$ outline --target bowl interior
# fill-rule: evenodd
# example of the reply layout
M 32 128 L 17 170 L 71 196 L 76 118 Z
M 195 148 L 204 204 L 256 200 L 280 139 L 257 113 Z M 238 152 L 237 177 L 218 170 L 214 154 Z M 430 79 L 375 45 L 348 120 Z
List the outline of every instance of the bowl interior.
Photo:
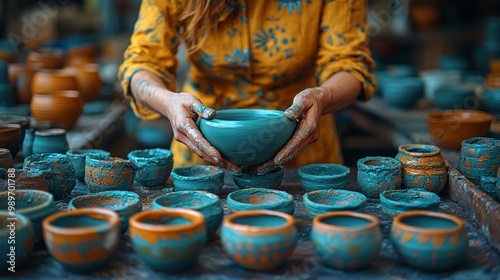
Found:
M 499 147 L 500 145 L 500 140 L 495 139 L 491 138 L 481 137 L 475 137 L 473 138 L 464 140 L 465 143 L 468 144 L 476 145 L 485 147 L 486 148 L 492 148 Z
M 182 167 L 176 168 L 172 171 L 176 174 L 182 177 L 190 178 L 188 177 L 197 178 L 209 177 L 218 174 L 222 172 L 219 168 L 217 168 L 210 166 L 198 165 L 194 165 L 192 166 Z
M 260 126 L 265 126 L 267 121 L 274 119 L 278 119 L 284 116 L 284 112 L 276 110 L 252 109 L 231 109 L 227 110 L 223 110 L 217 111 L 214 119 L 203 121 L 207 126 L 223 128 L 226 127 L 245 127 L 251 125 L 260 124 Z
M 413 216 L 405 217 L 399 221 L 403 224 L 414 227 L 424 229 L 454 229 L 459 227 L 459 225 L 450 219 L 439 217 L 424 215 L 417 215 Z
M 51 194 L 41 191 L 17 191 L 15 194 L 15 206 L 16 210 L 28 209 L 40 207 L 43 205 L 48 203 L 51 199 Z M 0 209 L 8 209 L 9 201 L 7 193 L 6 193 L 0 197 Z
M 429 114 L 427 118 L 429 122 L 436 123 L 444 123 L 455 124 L 459 123 L 461 124 L 468 123 L 475 123 L 488 122 L 492 120 L 492 115 L 487 113 L 477 111 L 469 110 L 451 110 L 447 111 L 442 111 Z
M 159 197 L 154 200 L 154 203 L 158 205 L 163 207 L 184 208 L 188 208 L 197 210 L 214 204 L 219 201 L 217 197 L 195 191 L 186 191 L 184 192 L 178 192 L 168 193 Z
M 172 226 L 189 225 L 193 223 L 193 221 L 188 218 L 184 217 L 180 215 L 167 213 L 162 213 L 157 215 L 151 216 L 144 216 L 138 220 L 138 222 L 149 225 L 168 226 Z
M 232 223 L 238 225 L 258 227 L 267 228 L 274 228 L 281 227 L 287 224 L 288 221 L 285 218 L 278 216 L 266 214 L 258 214 L 256 215 L 252 215 L 237 217 L 232 219 Z
M 385 191 L 380 195 L 386 199 L 400 205 L 404 205 L 413 207 L 424 206 L 429 204 L 438 203 L 440 202 L 440 197 L 436 194 L 431 192 L 414 190 L 396 190 L 394 191 Z
M 366 226 L 372 223 L 372 221 L 365 218 L 348 215 L 336 215 L 334 216 L 328 216 L 323 218 L 319 218 L 321 223 L 333 226 L 342 227 L 353 227 Z
M 67 216 L 62 216 L 52 221 L 51 224 L 52 225 L 59 228 L 71 229 L 78 228 L 88 228 L 101 227 L 106 225 L 110 222 L 106 219 L 98 219 L 90 215 L 65 215 Z
M 348 206 L 359 203 L 365 200 L 360 194 L 353 192 L 348 191 L 326 190 L 321 190 L 319 191 L 313 191 L 308 194 L 308 198 L 311 202 L 320 204 L 340 207 L 344 206 Z
M 84 208 L 95 207 L 106 208 L 118 211 L 124 210 L 130 206 L 141 202 L 140 197 L 134 193 L 130 192 L 130 193 L 118 191 L 113 192 L 101 192 L 93 194 L 81 196 L 74 198 L 70 203 L 76 208 Z
M 137 150 L 130 153 L 132 157 L 148 159 L 157 158 L 168 158 L 172 157 L 172 153 L 170 150 L 162 149 L 147 149 L 145 150 Z
M 288 193 L 279 191 L 274 191 L 266 189 L 248 189 L 236 191 L 230 194 L 231 199 L 241 203 L 259 205 L 264 204 L 268 204 L 270 205 L 282 201 L 289 200 L 290 196 Z
M 308 176 L 321 177 L 339 177 L 348 175 L 350 169 L 346 167 L 341 165 L 335 164 L 312 164 L 299 168 L 300 173 L 301 173 Z

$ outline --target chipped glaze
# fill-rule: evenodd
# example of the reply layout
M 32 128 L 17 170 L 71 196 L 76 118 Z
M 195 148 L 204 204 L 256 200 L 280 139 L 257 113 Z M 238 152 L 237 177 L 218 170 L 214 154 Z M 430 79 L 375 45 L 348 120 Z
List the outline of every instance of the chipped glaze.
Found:
M 400 189 L 402 177 L 402 169 L 401 164 L 398 160 L 388 157 L 366 157 L 358 160 L 357 165 L 358 170 L 357 175 L 357 182 L 363 194 L 370 198 L 378 198 L 382 191 Z
M 173 208 L 141 212 L 134 215 L 129 221 L 129 229 L 132 246 L 136 254 L 149 266 L 154 270 L 165 271 L 178 271 L 185 270 L 195 265 L 197 261 L 198 257 L 205 245 L 206 231 L 204 217 L 200 212 L 191 209 Z
M 316 190 L 325 189 L 345 189 L 348 181 L 348 177 L 350 173 L 350 169 L 348 167 L 338 164 L 330 164 L 326 163 L 324 164 L 311 164 L 303 166 L 298 169 L 298 173 L 302 187 L 308 192 Z
M 285 191 L 257 188 L 250 188 L 235 191 L 230 193 L 227 197 L 227 203 L 228 209 L 232 212 L 238 212 L 252 210 L 270 210 L 279 211 L 284 213 L 293 214 L 294 210 L 294 201 L 293 196 Z
M 253 188 L 268 188 L 273 189 L 279 187 L 282 181 L 284 173 L 284 167 L 280 167 L 272 171 L 262 175 L 254 174 L 248 172 L 244 172 L 239 174 L 232 173 L 232 177 L 234 182 L 240 189 Z
M 71 149 L 66 152 L 66 154 L 72 163 L 73 163 L 75 170 L 76 177 L 79 181 L 84 182 L 85 170 L 85 160 L 87 155 L 92 154 L 98 154 L 110 157 L 110 152 L 105 151 L 100 149 Z
M 486 137 L 475 137 L 462 141 L 462 147 L 461 145 L 459 168 L 462 174 L 478 186 L 482 175 L 486 175 L 488 173 L 494 173 L 500 166 L 500 140 Z
M 167 180 L 170 176 L 173 166 L 173 154 L 170 150 L 157 148 L 155 149 L 135 150 L 129 153 L 127 157 L 136 165 L 138 169 L 135 176 L 136 181 L 143 186 L 150 187 L 161 187 Z
M 361 212 L 365 211 L 367 199 L 365 195 L 354 191 L 329 189 L 331 190 L 319 190 L 305 193 L 303 196 L 304 205 L 309 218 L 312 219 L 318 215 L 330 212 L 339 211 L 350 211 Z
M 11 246 L 15 247 L 15 262 L 16 271 L 25 266 L 26 262 L 33 251 L 34 243 L 34 237 L 32 225 L 30 219 L 24 215 L 17 213 L 13 216 L 6 212 L 1 211 L 0 214 L 0 266 L 1 273 L 7 271 L 7 268 L 11 266 L 8 262 L 12 258 L 6 254 L 11 254 Z M 15 230 L 15 244 L 10 244 L 8 241 L 11 234 L 11 227 Z M 6 220 L 9 218 L 14 218 L 17 220 Z M 12 222 L 14 222 L 14 226 L 12 227 Z M 2 209 L 4 209 L 2 205 Z
M 437 194 L 420 189 L 405 189 L 403 190 L 390 190 L 382 192 L 379 197 L 381 206 L 383 212 L 392 217 L 394 217 L 405 212 L 417 210 L 425 210 L 438 211 L 441 199 Z
M 450 269 L 456 266 L 465 256 L 468 245 L 467 232 L 461 219 L 452 215 L 437 212 L 427 211 L 412 211 L 396 216 L 391 226 L 390 237 L 395 249 L 405 262 L 411 266 L 422 270 L 431 271 L 441 271 Z
M 178 167 L 173 169 L 171 173 L 175 190 L 180 191 L 197 190 L 206 191 L 217 195 L 224 184 L 224 169 L 213 166 L 205 165 L 188 165 L 190 166 Z
M 281 212 L 266 210 L 250 210 L 231 214 L 225 218 L 221 231 L 221 239 L 224 249 L 237 264 L 249 270 L 269 270 L 277 267 L 284 263 L 292 253 L 295 247 L 297 240 L 297 232 L 293 216 Z
M 13 163 L 12 156 L 9 149 L 1 148 L 0 149 L 0 168 L 8 169 L 13 167 Z
M 90 192 L 98 192 L 112 190 L 129 190 L 132 185 L 133 185 L 136 168 L 134 164 L 131 161 L 116 157 L 109 157 L 104 155 L 92 154 L 88 154 L 85 160 L 85 182 L 89 188 Z
M 437 146 L 420 144 L 408 144 L 399 146 L 399 151 L 395 158 L 400 161 L 402 166 L 402 188 L 419 188 L 436 193 L 441 192 L 445 187 L 448 180 L 447 167 L 440 150 Z
M 378 218 L 372 215 L 348 211 L 335 212 L 327 213 L 316 216 L 313 220 L 311 235 L 311 243 L 316 256 L 323 264 L 337 269 L 350 270 L 360 269 L 369 265 L 378 255 L 380 251 L 382 242 L 382 236 Z
M 37 130 L 35 133 L 32 145 L 32 154 L 53 153 L 58 153 L 65 154 L 68 149 L 68 144 L 66 136 L 66 130 L 58 128 L 53 129 Z

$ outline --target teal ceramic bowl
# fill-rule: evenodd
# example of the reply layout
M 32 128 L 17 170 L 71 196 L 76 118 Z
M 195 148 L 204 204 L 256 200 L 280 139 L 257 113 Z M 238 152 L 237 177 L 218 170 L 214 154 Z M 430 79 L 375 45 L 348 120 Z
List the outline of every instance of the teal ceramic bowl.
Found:
M 227 197 L 227 203 L 228 209 L 232 212 L 238 212 L 252 210 L 271 210 L 291 214 L 294 212 L 294 200 L 292 195 L 284 191 L 270 189 L 254 188 L 239 190 L 230 193 Z
M 316 190 L 325 189 L 342 189 L 346 188 L 350 171 L 348 167 L 338 164 L 311 164 L 299 168 L 298 173 L 302 187 L 308 192 Z
M 157 148 L 155 149 L 136 150 L 129 153 L 127 157 L 133 162 L 138 169 L 136 172 L 135 179 L 140 185 L 147 187 L 162 187 L 169 177 L 173 167 L 173 154 L 170 150 Z
M 403 77 L 399 78 L 395 78 L 385 81 L 383 87 L 382 94 L 383 98 L 388 105 L 394 109 L 405 110 L 413 108 L 421 97 L 423 97 L 424 91 L 424 83 L 419 78 L 411 77 Z
M 266 188 L 273 189 L 279 187 L 282 181 L 284 173 L 284 167 L 279 168 L 271 171 L 263 175 L 252 174 L 248 173 L 232 174 L 233 181 L 240 189 L 253 188 Z
M 473 88 L 463 86 L 453 85 L 448 85 L 437 88 L 434 97 L 433 103 L 439 108 L 444 110 L 451 109 L 466 109 L 476 104 L 475 93 Z
M 47 192 L 36 190 L 17 190 L 15 193 L 15 213 L 23 215 L 30 219 L 33 229 L 35 244 L 42 244 L 43 240 L 42 233 L 42 221 L 48 216 L 56 212 L 56 208 L 53 195 Z M 0 192 L 0 213 L 5 215 L 9 213 L 9 196 L 8 192 Z
M 224 169 L 213 166 L 205 165 L 191 165 L 189 166 L 174 168 L 171 173 L 173 180 L 174 187 L 176 191 L 181 191 L 196 190 L 205 191 L 216 194 L 219 194 L 220 189 L 224 186 Z
M 130 217 L 142 210 L 142 204 L 141 197 L 136 193 L 129 191 L 104 191 L 101 192 L 78 196 L 71 200 L 68 205 L 68 210 L 72 210 L 84 208 L 106 208 L 117 212 L 120 217 L 120 229 L 122 234 L 126 232 L 128 228 L 128 222 Z
M 221 154 L 226 159 L 240 166 L 257 165 L 262 163 L 270 159 L 278 153 L 292 137 L 296 127 L 296 122 L 284 117 L 284 111 L 259 109 L 232 109 L 217 111 L 214 119 L 209 120 L 201 119 L 200 124 L 200 130 L 203 135 Z
M 90 192 L 97 192 L 113 190 L 129 190 L 133 184 L 136 170 L 136 166 L 131 161 L 116 157 L 109 157 L 104 155 L 94 154 L 89 154 L 84 161 L 86 162 L 85 169 L 85 182 L 89 188 Z
M 365 157 L 357 161 L 357 182 L 363 194 L 370 198 L 378 198 L 381 192 L 388 190 L 400 189 L 402 180 L 402 167 L 400 162 L 394 158 L 386 157 Z
M 305 193 L 303 197 L 304 205 L 309 218 L 313 219 L 315 216 L 330 212 L 341 211 L 348 211 L 363 212 L 366 207 L 367 198 L 362 194 L 354 191 L 329 189 L 331 190 L 319 190 Z
M 409 211 L 422 210 L 438 211 L 440 203 L 440 198 L 437 194 L 421 189 L 405 189 L 401 190 L 390 190 L 382 192 L 379 197 L 381 206 L 383 212 L 392 217 L 394 217 L 398 215 Z
M 177 191 L 158 196 L 153 202 L 152 209 L 154 210 L 166 208 L 186 208 L 196 210 L 203 214 L 205 219 L 207 234 L 207 241 L 209 241 L 216 233 L 222 222 L 223 216 L 223 208 L 218 196 L 204 191 Z
M 79 181 L 84 182 L 85 172 L 85 160 L 88 154 L 98 154 L 110 157 L 110 152 L 98 149 L 71 149 L 66 152 L 66 154 L 70 160 L 73 164 L 75 171 L 76 177 Z
M 0 212 L 0 240 L 2 240 L 0 243 L 0 268 L 2 272 L 18 272 L 24 265 L 33 251 L 34 243 L 34 236 L 31 221 L 25 216 L 21 214 L 10 215 L 9 213 L 4 212 Z M 11 240 L 15 240 L 15 243 L 9 242 Z M 16 220 L 9 220 L 9 218 L 13 218 Z M 8 271 L 9 268 L 13 270 Z

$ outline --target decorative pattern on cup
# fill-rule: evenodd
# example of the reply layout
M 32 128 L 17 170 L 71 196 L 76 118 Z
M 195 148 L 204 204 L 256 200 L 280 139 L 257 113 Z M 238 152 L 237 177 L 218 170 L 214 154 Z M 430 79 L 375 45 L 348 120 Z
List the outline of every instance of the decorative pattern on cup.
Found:
M 73 164 L 75 169 L 76 177 L 79 181 L 84 182 L 85 172 L 85 160 L 88 154 L 96 154 L 103 155 L 108 157 L 111 155 L 110 152 L 99 149 L 71 149 L 66 152 L 67 157 L 68 156 L 70 160 Z
M 85 182 L 91 192 L 98 192 L 112 190 L 129 190 L 132 185 L 133 185 L 136 168 L 134 164 L 129 160 L 116 157 L 109 157 L 104 155 L 90 154 L 85 159 L 86 164 L 85 169 Z
M 381 192 L 388 190 L 393 190 L 400 189 L 401 185 L 402 176 L 401 163 L 396 159 L 388 157 L 366 157 L 358 160 L 357 165 L 358 170 L 357 175 L 357 181 L 362 193 L 371 198 L 378 198 Z

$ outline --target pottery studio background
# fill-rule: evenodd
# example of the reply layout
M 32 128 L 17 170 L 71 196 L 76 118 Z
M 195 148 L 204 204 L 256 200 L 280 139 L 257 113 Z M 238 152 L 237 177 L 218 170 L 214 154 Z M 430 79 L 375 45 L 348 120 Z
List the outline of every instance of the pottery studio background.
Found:
M 500 87 L 500 82 L 494 78 L 498 73 L 500 54 L 500 2 L 493 0 L 470 1 L 460 0 L 371 0 L 368 4 L 368 13 L 371 31 L 371 48 L 377 64 L 376 72 L 380 86 L 374 101 L 379 101 L 395 112 L 391 117 L 403 116 L 420 109 L 446 109 L 457 104 L 497 114 L 500 107 L 500 97 L 492 97 L 491 101 L 464 105 L 462 101 L 470 96 L 470 91 L 459 96 L 460 100 L 434 100 L 433 89 L 441 83 L 465 84 L 489 88 Z M 135 118 L 128 108 L 120 117 L 111 118 L 101 132 L 105 135 L 97 139 L 88 137 L 81 130 L 88 129 L 84 122 L 88 121 L 90 126 L 99 126 L 103 122 L 96 122 L 96 115 L 116 105 L 115 100 L 121 100 L 121 91 L 116 78 L 117 69 L 120 64 L 137 16 L 140 0 L 68 0 L 64 1 L 50 0 L 3 0 L 0 5 L 0 59 L 12 64 L 25 65 L 30 52 L 43 49 L 66 51 L 75 50 L 75 61 L 97 64 L 99 73 L 99 94 L 86 101 L 81 115 L 77 116 L 76 124 L 68 126 L 69 136 L 74 140 L 79 137 L 83 147 L 94 146 L 108 150 L 114 155 L 124 157 L 133 149 L 151 147 L 169 148 L 172 136 L 167 119 L 144 121 Z M 346 109 L 338 113 L 337 123 L 332 125 L 340 132 L 346 166 L 354 166 L 359 158 L 371 155 L 383 155 L 394 156 L 397 151 L 397 134 L 386 133 L 384 123 L 362 123 L 366 120 L 356 110 Z M 1 96 L 0 115 L 31 115 L 29 104 L 20 97 L 23 93 L 19 81 L 15 80 L 12 85 L 12 99 Z M 401 79 L 418 78 L 425 84 L 425 92 L 415 96 L 407 95 L 411 100 L 393 100 L 392 92 L 411 91 L 411 85 L 403 89 L 404 84 Z M 178 54 L 180 63 L 177 78 L 178 87 L 183 83 L 186 70 L 183 47 Z M 401 86 L 394 88 L 391 83 L 393 77 L 399 78 Z M 87 46 L 92 48 L 92 55 L 84 54 Z M 498 136 L 498 131 L 492 125 L 491 135 Z M 375 130 L 365 129 L 369 126 L 378 126 Z M 433 80 L 429 77 L 442 77 L 442 80 Z

